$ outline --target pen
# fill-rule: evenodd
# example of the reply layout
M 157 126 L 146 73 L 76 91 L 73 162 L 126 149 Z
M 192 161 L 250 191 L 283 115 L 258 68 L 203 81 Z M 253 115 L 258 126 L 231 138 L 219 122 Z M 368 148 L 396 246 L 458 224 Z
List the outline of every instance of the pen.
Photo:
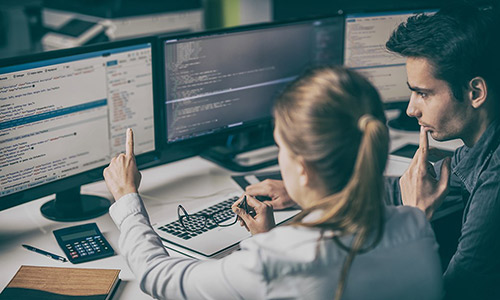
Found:
M 244 208 L 245 212 L 248 213 L 249 213 L 248 206 L 246 198 L 246 195 L 244 195 L 242 200 L 238 206 L 240 208 Z
M 67 262 L 67 259 L 63 257 L 48 252 L 31 246 L 23 244 L 22 246 L 28 250 L 44 255 L 55 260 L 57 260 L 63 262 Z
M 256 215 L 254 210 L 249 208 L 247 201 L 247 197 L 248 196 L 244 195 L 243 199 L 239 205 L 237 206 L 240 208 L 244 208 L 245 212 L 253 217 Z

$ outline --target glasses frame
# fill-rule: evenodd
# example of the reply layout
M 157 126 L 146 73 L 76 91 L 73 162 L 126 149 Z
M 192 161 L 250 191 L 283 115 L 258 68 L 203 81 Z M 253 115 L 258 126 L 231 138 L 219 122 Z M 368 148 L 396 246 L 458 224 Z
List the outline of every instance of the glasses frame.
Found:
M 236 217 L 231 223 L 227 224 L 222 224 L 218 223 L 214 217 L 214 214 L 219 213 L 217 212 L 213 212 L 215 213 L 208 214 L 200 213 L 202 214 L 196 214 L 197 217 L 204 217 L 204 222 L 203 227 L 198 230 L 200 230 L 205 229 L 207 226 L 208 220 L 212 220 L 218 227 L 228 227 L 233 225 L 237 222 L 239 218 L 237 214 Z M 178 205 L 177 210 L 178 220 L 185 230 L 191 232 L 196 232 L 197 230 L 196 231 L 186 228 L 188 227 L 184 224 L 183 219 L 185 218 L 189 219 L 189 214 L 186 210 L 182 205 Z M 246 198 L 246 196 L 244 196 L 242 202 L 237 206 L 244 209 L 246 213 L 249 213 L 249 207 Z M 181 215 L 182 212 L 185 215 Z
M 238 217 L 236 214 L 236 217 L 231 223 L 227 224 L 222 224 L 218 223 L 214 217 L 214 214 L 219 213 L 217 212 L 213 212 L 215 213 L 208 214 L 196 214 L 196 217 L 204 217 L 204 221 L 203 226 L 199 230 L 206 228 L 209 220 L 212 220 L 214 224 L 219 227 L 228 227 L 233 225 L 238 221 Z M 178 219 L 179 222 L 183 227 L 186 231 L 192 232 L 196 232 L 198 230 L 194 230 L 190 229 L 184 224 L 183 219 L 185 219 L 189 220 L 189 217 L 195 215 L 190 215 L 185 209 L 182 205 L 178 205 L 177 209 Z

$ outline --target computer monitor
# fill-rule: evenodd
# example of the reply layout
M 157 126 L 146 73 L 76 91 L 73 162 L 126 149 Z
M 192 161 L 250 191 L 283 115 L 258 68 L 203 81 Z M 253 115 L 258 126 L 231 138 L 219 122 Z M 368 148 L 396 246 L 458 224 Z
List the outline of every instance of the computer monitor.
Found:
M 271 125 L 273 100 L 284 87 L 295 79 L 307 68 L 318 65 L 342 64 L 343 19 L 340 15 L 327 18 L 283 23 L 265 24 L 186 35 L 173 38 L 169 37 L 162 39 L 164 59 L 165 81 L 164 101 L 166 114 L 165 135 L 167 147 L 180 143 L 192 145 L 194 142 L 205 147 L 222 135 L 232 138 L 235 133 L 242 134 L 252 132 L 253 128 L 259 133 L 267 134 L 272 142 L 272 129 Z M 205 157 L 215 161 L 225 167 L 234 170 L 241 171 L 259 168 L 264 165 L 247 166 L 235 165 L 231 159 L 236 152 L 229 150 L 211 151 L 203 152 Z M 248 144 L 254 146 L 257 142 L 250 137 Z
M 50 219 L 61 221 L 76 221 L 95 217 L 107 212 L 109 201 L 103 197 L 79 194 L 81 185 L 102 179 L 102 171 L 109 163 L 111 158 L 124 151 L 126 128 L 131 127 L 135 133 L 135 151 L 139 165 L 155 159 L 156 146 L 152 57 L 154 39 L 141 39 L 51 52 L 0 61 L 0 209 L 4 209 L 51 194 L 56 193 L 56 199 L 42 205 L 42 214 Z
M 391 34 L 397 27 L 401 23 L 407 20 L 408 17 L 420 13 L 433 13 L 437 10 L 411 10 L 407 11 L 396 11 L 374 12 L 352 13 L 346 15 L 345 20 L 344 65 L 365 75 L 378 90 L 387 109 L 395 108 L 401 110 L 400 116 L 401 117 L 389 123 L 391 127 L 404 130 L 418 130 L 419 126 L 415 119 L 407 117 L 405 111 L 407 104 L 409 100 L 410 92 L 407 85 L 405 63 L 406 59 L 399 55 L 394 54 L 386 50 L 385 45 Z

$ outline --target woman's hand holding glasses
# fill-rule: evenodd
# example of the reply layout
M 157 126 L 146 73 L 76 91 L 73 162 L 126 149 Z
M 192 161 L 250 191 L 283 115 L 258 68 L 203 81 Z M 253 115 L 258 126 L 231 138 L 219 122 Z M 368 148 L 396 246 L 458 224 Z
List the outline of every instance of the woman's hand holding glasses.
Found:
M 254 234 L 266 232 L 270 230 L 275 227 L 275 223 L 272 205 L 267 202 L 261 202 L 251 196 L 247 195 L 244 195 L 232 205 L 232 209 L 238 216 L 243 226 L 254 235 Z

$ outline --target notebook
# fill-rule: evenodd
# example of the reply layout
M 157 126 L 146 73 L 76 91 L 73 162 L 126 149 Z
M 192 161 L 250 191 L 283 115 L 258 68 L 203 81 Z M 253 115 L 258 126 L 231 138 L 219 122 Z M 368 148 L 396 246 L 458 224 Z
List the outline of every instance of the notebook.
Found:
M 245 189 L 248 185 L 257 183 L 266 179 L 278 180 L 282 180 L 282 177 L 280 171 L 269 171 L 271 172 L 254 173 L 242 175 L 237 175 L 230 177 L 243 189 Z
M 120 281 L 118 277 L 120 270 L 114 269 L 95 269 L 73 268 L 28 266 L 22 265 L 7 286 L 0 295 L 0 300 L 50 300 L 81 299 L 104 300 L 108 300 L 112 298 L 114 292 Z

